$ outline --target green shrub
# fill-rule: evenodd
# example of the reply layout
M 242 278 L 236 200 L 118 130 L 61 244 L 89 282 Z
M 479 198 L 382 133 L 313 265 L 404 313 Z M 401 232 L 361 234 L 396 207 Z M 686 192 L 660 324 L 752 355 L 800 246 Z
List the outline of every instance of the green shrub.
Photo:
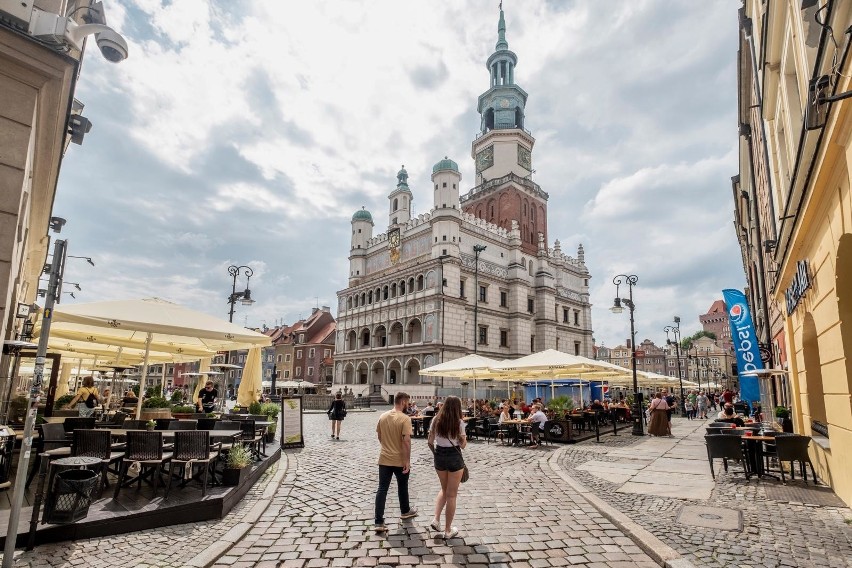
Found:
M 184 393 L 182 389 L 178 389 L 173 392 L 170 399 L 172 403 L 178 403 L 183 402 L 184 398 Z
M 170 402 L 164 398 L 160 396 L 156 396 L 147 399 L 144 401 L 142 407 L 145 408 L 169 408 L 172 406 Z
M 228 452 L 227 463 L 227 467 L 231 469 L 242 469 L 250 465 L 251 461 L 251 455 L 244 445 L 234 445 Z
M 574 406 L 574 399 L 565 395 L 561 395 L 551 399 L 547 404 L 547 408 L 552 411 L 559 413 L 569 412 L 573 410 Z
M 776 406 L 775 409 L 775 417 L 784 419 L 785 418 L 789 418 L 789 412 L 788 408 L 781 406 Z
M 134 393 L 137 398 L 138 398 L 140 391 L 140 385 L 138 384 L 131 386 L 131 389 Z
M 147 388 L 145 394 L 145 398 L 162 398 L 162 389 L 160 385 L 155 386 Z
M 182 413 L 186 414 L 191 413 L 196 413 L 196 407 L 192 405 L 176 405 L 172 407 L 172 413 Z
M 252 402 L 249 406 L 249 414 L 255 415 L 259 415 L 262 414 L 262 404 L 259 402 Z
M 261 410 L 259 414 L 263 414 L 267 416 L 269 420 L 274 422 L 277 418 L 279 414 L 280 408 L 277 403 L 265 403 L 261 405 Z
M 61 409 L 67 406 L 70 401 L 74 398 L 74 395 L 69 393 L 62 396 L 58 398 L 54 401 L 54 408 Z

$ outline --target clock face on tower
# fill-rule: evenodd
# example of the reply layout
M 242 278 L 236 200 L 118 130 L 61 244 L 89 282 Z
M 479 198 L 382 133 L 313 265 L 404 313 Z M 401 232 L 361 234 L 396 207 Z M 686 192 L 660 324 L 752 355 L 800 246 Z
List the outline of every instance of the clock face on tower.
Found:
M 505 109 L 510 107 L 510 103 L 509 99 L 504 98 L 500 100 L 500 107 Z
M 494 150 L 493 145 L 480 151 L 476 156 L 476 173 L 479 173 L 493 166 L 494 162 Z
M 400 229 L 395 229 L 390 231 L 388 235 L 389 248 L 398 248 L 400 244 Z
M 531 170 L 531 151 L 522 145 L 518 145 L 518 149 L 517 156 L 518 164 L 528 170 Z

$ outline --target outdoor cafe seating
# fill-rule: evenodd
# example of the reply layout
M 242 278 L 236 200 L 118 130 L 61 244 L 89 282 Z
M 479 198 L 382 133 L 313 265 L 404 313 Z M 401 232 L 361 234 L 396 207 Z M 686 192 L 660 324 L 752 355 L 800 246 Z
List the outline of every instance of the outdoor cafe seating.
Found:
M 129 474 L 129 468 L 137 463 L 140 470 L 135 479 L 131 477 L 131 482 L 137 481 L 137 491 L 146 475 L 150 474 L 153 480 L 154 496 L 156 495 L 160 480 L 159 469 L 173 458 L 173 453 L 164 451 L 163 435 L 162 431 L 128 431 L 126 435 L 127 445 L 127 453 L 122 457 L 119 469 L 119 474 L 113 498 L 117 499 L 120 490 L 126 481 Z
M 192 468 L 196 465 L 201 467 L 200 477 L 202 484 L 202 497 L 206 496 L 208 479 L 210 476 L 212 484 L 216 485 L 215 470 L 215 462 L 219 458 L 222 447 L 221 441 L 211 447 L 210 440 L 210 432 L 205 430 L 195 430 L 191 431 L 180 431 L 175 433 L 174 453 L 169 463 L 168 478 L 164 499 L 168 499 L 173 479 L 173 467 L 178 464 L 184 471 L 184 480 L 191 478 Z M 188 473 L 185 469 L 190 468 Z

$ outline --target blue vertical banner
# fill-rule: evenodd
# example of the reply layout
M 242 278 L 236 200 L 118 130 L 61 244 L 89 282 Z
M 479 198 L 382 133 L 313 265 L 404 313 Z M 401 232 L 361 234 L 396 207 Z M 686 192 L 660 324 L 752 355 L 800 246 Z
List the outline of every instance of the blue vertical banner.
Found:
M 745 295 L 741 291 L 733 289 L 724 289 L 723 295 L 729 319 L 738 368 L 740 391 L 740 399 L 750 404 L 760 400 L 759 382 L 757 376 L 743 376 L 743 372 L 764 368 L 760 353 L 759 345 L 751 313 Z

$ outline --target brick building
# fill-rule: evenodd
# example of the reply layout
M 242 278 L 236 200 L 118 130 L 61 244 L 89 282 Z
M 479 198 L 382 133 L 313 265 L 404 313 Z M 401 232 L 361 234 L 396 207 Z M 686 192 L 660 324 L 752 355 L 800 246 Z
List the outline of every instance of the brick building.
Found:
M 721 348 L 728 349 L 732 348 L 732 339 L 728 317 L 724 301 L 720 299 L 713 302 L 707 313 L 699 315 L 699 320 L 704 331 L 715 334 L 717 343 Z
M 277 381 L 307 381 L 317 385 L 330 386 L 332 382 L 334 355 L 334 341 L 336 329 L 336 322 L 328 306 L 314 308 L 310 317 L 304 320 L 300 320 L 291 325 L 283 325 L 270 330 L 266 333 L 271 337 L 274 362 L 278 374 Z M 263 386 L 271 387 L 271 383 Z

